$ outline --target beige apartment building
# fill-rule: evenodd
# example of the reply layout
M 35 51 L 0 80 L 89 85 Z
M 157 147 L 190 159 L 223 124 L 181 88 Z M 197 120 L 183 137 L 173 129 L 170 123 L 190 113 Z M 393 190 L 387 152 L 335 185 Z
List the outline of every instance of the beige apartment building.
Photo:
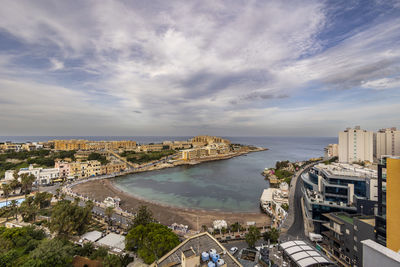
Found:
M 395 156 L 400 156 L 400 131 L 398 130 L 394 127 L 390 128 L 381 129 L 375 134 L 376 144 L 376 149 L 375 156 L 378 160 L 379 159 L 384 155 Z
M 106 174 L 110 174 L 120 172 L 126 169 L 126 163 L 121 162 L 117 161 L 115 161 L 101 166 L 101 173 L 102 175 Z
M 339 133 L 339 144 L 338 146 L 339 162 L 346 163 L 350 163 L 362 161 L 366 161 L 373 162 L 373 132 L 364 130 L 359 127 L 361 126 L 357 126 L 354 128 L 348 128 L 344 131 Z
M 189 140 L 191 142 L 193 146 L 204 146 L 216 143 L 221 143 L 230 144 L 230 141 L 226 139 L 220 138 L 222 137 L 208 136 L 197 136 Z
M 55 150 L 117 150 L 119 149 L 132 150 L 136 148 L 136 142 L 131 140 L 113 141 L 98 141 L 78 140 L 53 140 Z
M 329 144 L 325 149 L 325 157 L 338 157 L 338 144 Z

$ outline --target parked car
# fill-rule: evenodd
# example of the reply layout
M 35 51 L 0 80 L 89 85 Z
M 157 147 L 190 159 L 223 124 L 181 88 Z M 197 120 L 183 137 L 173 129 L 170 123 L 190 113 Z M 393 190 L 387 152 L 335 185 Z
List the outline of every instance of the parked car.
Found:
M 232 247 L 230 250 L 230 252 L 233 256 L 238 250 L 238 248 L 237 247 Z

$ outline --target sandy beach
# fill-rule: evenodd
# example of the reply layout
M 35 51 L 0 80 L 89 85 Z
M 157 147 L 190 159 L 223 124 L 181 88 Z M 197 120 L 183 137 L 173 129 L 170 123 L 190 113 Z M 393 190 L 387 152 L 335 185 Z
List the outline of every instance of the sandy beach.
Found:
M 130 211 L 136 211 L 140 205 L 146 205 L 152 212 L 154 217 L 163 224 L 168 225 L 175 223 L 187 225 L 192 229 L 195 230 L 203 225 L 211 227 L 213 220 L 226 220 L 229 225 L 237 221 L 243 225 L 251 221 L 256 222 L 256 226 L 263 226 L 270 225 L 270 217 L 260 212 L 254 213 L 241 213 L 212 211 L 188 209 L 166 206 L 137 198 L 120 190 L 113 186 L 112 180 L 104 179 L 103 180 L 91 181 L 74 186 L 72 190 L 77 193 L 87 196 L 98 201 L 102 201 L 109 196 L 113 197 L 118 196 L 121 200 L 121 208 Z

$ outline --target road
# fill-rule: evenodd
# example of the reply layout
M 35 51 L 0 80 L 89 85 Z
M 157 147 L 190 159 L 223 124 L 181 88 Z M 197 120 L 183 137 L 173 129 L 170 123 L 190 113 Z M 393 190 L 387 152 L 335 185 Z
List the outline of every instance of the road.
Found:
M 300 174 L 296 182 L 296 184 L 294 196 L 294 219 L 293 223 L 286 233 L 289 236 L 295 238 L 305 239 L 306 237 L 304 233 L 304 223 L 301 204 L 302 192 L 301 188 L 303 187 L 303 183 L 301 178 L 301 174 Z

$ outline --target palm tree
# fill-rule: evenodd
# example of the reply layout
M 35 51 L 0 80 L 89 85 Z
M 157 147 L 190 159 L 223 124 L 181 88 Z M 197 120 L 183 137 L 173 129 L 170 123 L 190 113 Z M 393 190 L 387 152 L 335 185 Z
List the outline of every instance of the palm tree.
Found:
M 112 215 L 114 212 L 114 208 L 112 207 L 107 207 L 105 211 L 105 214 L 107 218 L 107 220 L 109 224 L 111 223 L 111 219 Z
M 33 182 L 37 179 L 36 178 L 33 174 L 27 175 L 29 174 L 25 173 L 21 175 L 21 182 L 22 188 L 26 196 L 29 193 L 32 187 Z
M 10 203 L 10 208 L 11 206 L 12 213 L 15 218 L 15 220 L 18 220 L 18 204 L 17 200 L 12 200 Z
M 3 192 L 3 196 L 6 198 L 6 207 L 7 205 L 8 198 L 11 192 L 11 188 L 9 184 L 2 184 L 1 188 Z
M 13 195 L 14 193 L 15 195 L 16 189 L 20 187 L 20 182 L 18 181 L 18 177 L 16 180 L 15 178 L 10 182 L 10 186 L 13 191 Z

